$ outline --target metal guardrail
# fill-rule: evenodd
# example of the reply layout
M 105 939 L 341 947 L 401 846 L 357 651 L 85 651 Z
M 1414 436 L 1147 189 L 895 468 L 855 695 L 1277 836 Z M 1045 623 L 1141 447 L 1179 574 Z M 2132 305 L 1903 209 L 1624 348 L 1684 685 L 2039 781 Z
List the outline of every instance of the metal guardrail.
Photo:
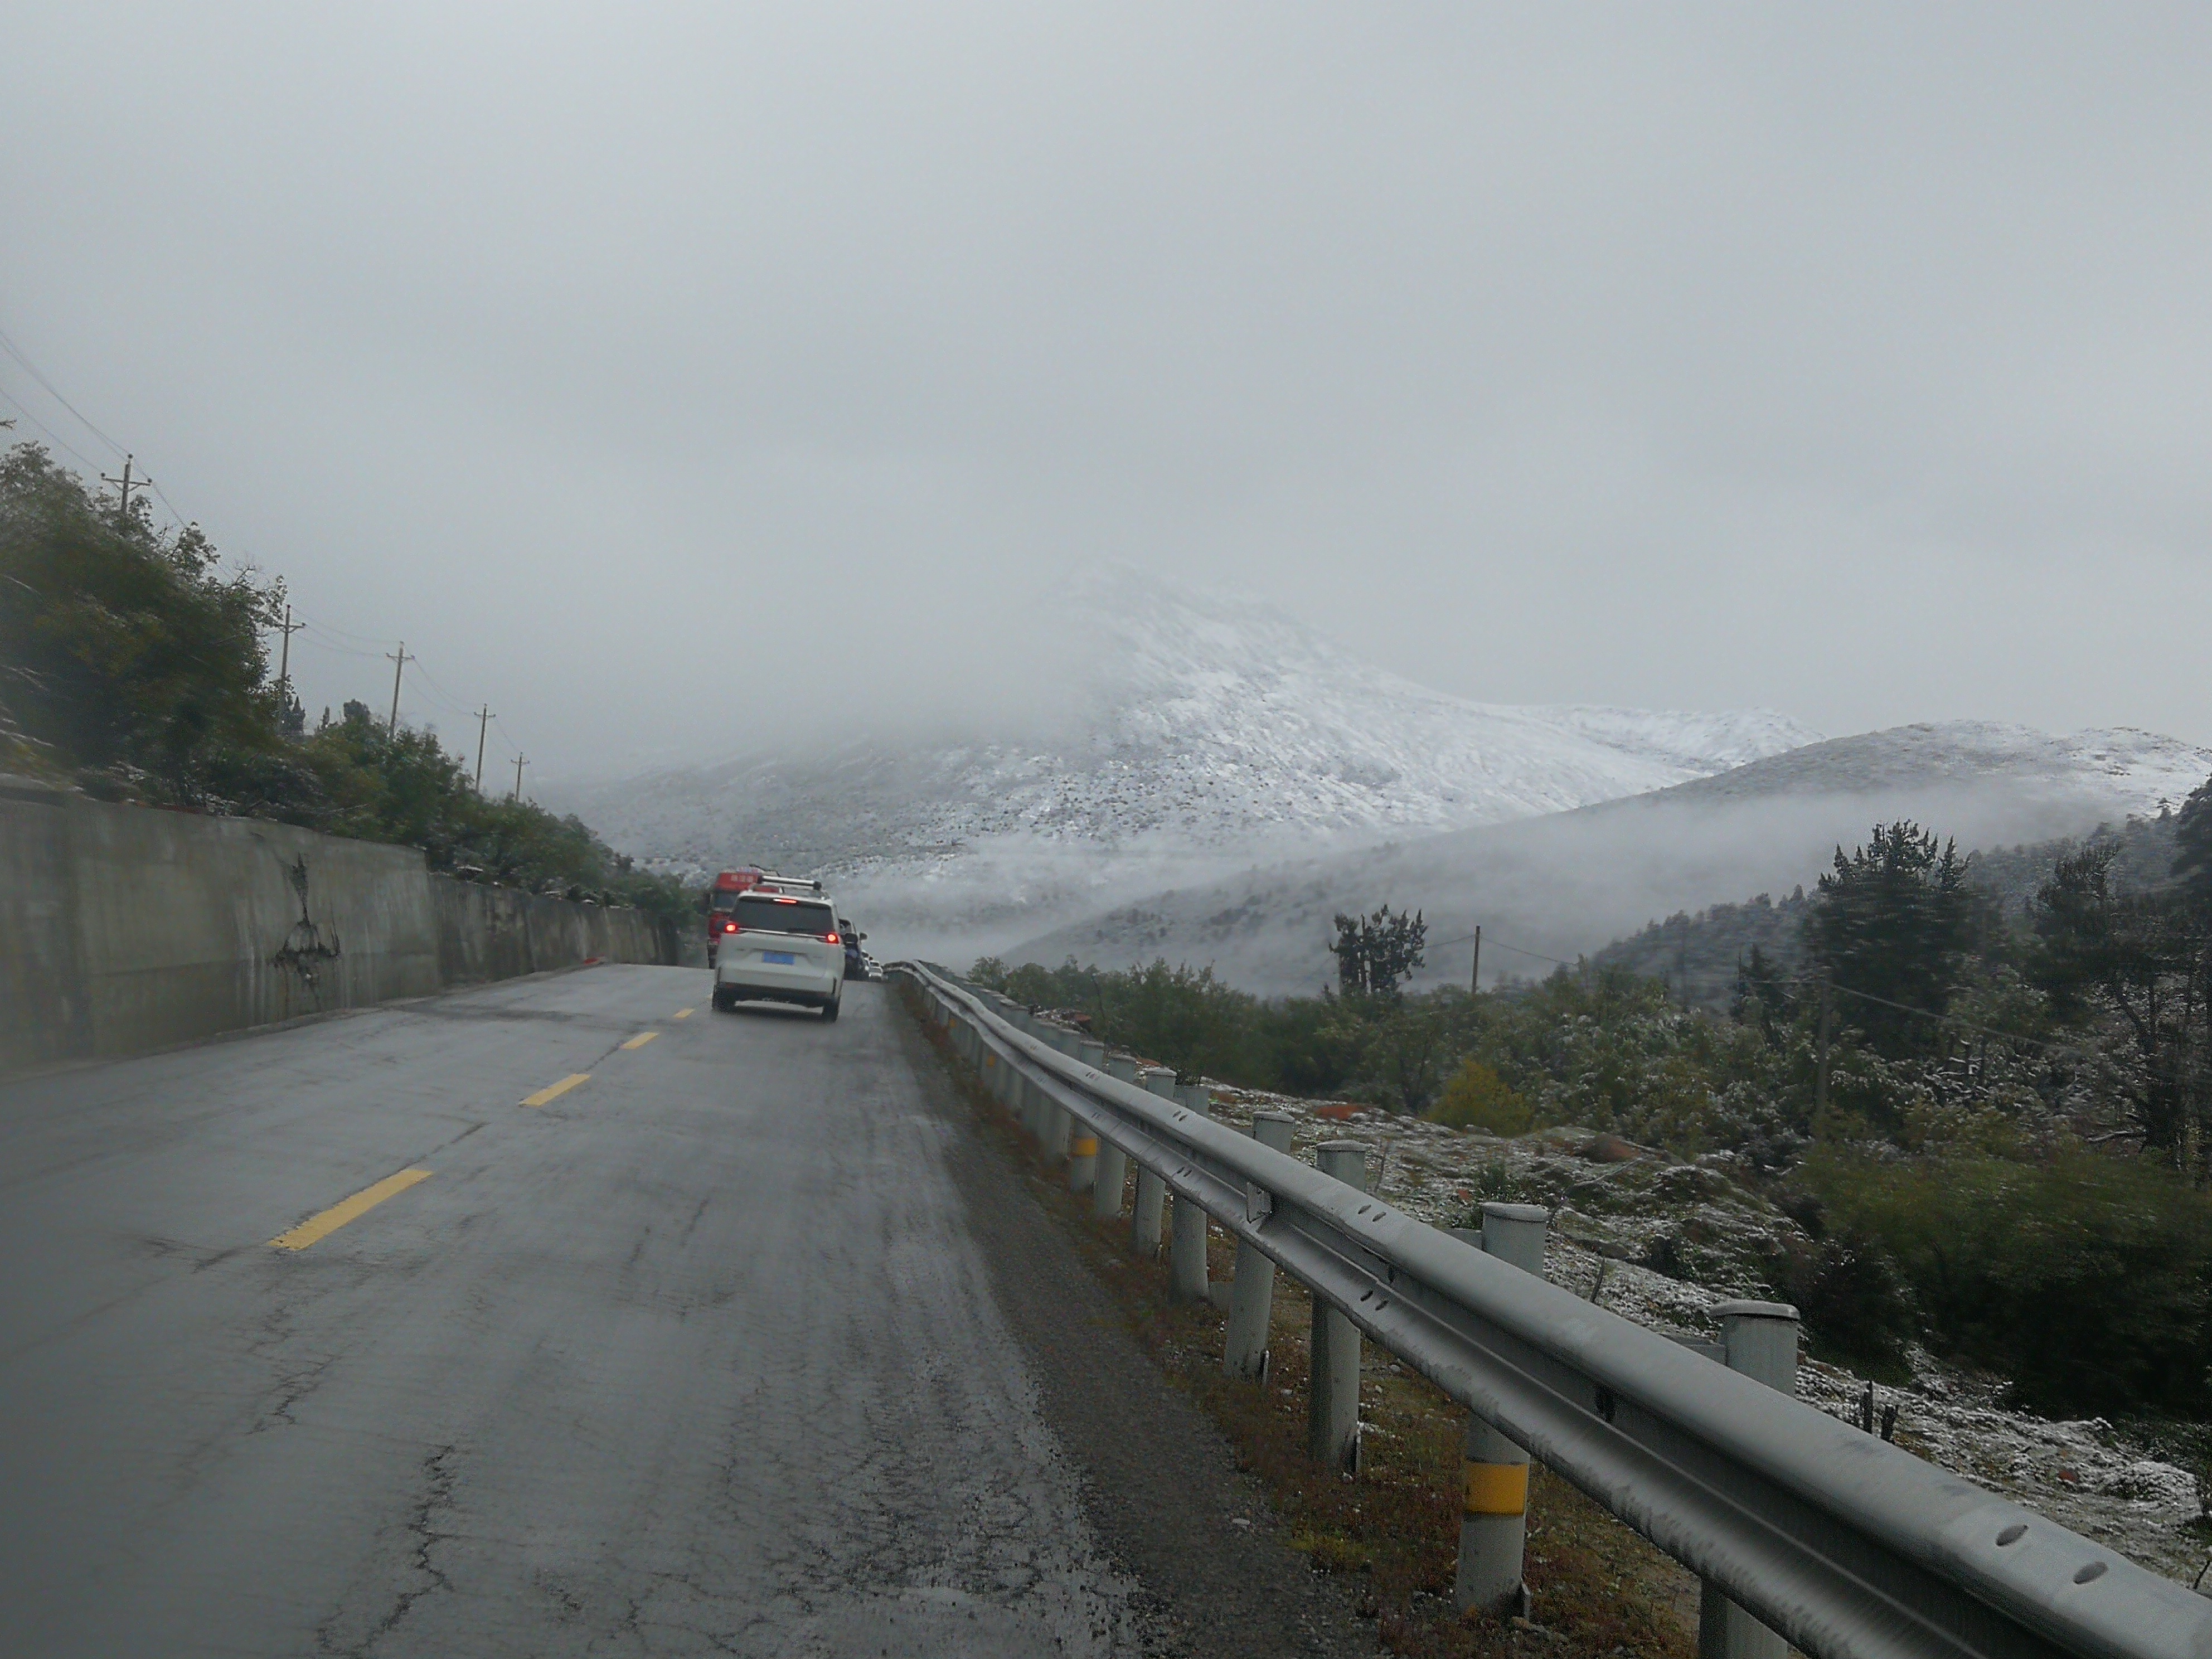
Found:
M 2016 1659 L 2065 1653 L 2091 1659 L 2212 1659 L 2212 1602 L 2097 1544 L 1408 1216 L 1291 1157 L 1065 1054 L 1002 1018 L 985 998 L 927 965 L 895 964 L 994 1057 L 1095 1135 L 1294 1276 L 1364 1333 L 1814 1659 Z

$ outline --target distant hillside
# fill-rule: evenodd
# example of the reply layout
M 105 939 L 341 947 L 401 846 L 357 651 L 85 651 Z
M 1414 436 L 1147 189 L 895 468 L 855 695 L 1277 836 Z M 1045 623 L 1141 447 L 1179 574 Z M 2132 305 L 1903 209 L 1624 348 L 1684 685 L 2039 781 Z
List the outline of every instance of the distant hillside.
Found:
M 1970 866 L 1970 879 L 1996 900 L 2008 920 L 2022 922 L 2037 890 L 2049 878 L 2057 860 L 2093 842 L 2111 842 L 2117 849 L 2110 875 L 2114 885 L 2122 891 L 2154 892 L 2173 885 L 2172 866 L 2177 852 L 2172 813 L 2135 817 L 2116 825 L 2104 825 L 2090 836 L 2064 837 L 2042 842 L 1977 851 Z
M 1130 900 L 1087 921 L 1030 939 L 1006 956 L 1054 965 L 1070 956 L 1109 967 L 1163 957 L 1214 969 L 1231 981 L 1262 993 L 1310 991 L 1330 979 L 1330 916 L 1385 902 L 1425 910 L 1436 941 L 1424 982 L 1464 979 L 1470 947 L 1445 944 L 1485 927 L 1484 976 L 1547 971 L 1542 957 L 1571 958 L 1597 951 L 1660 919 L 1813 884 L 1839 845 L 1858 845 L 1875 823 L 1909 817 L 1973 848 L 2036 846 L 2157 811 L 2212 775 L 2212 751 L 2145 732 L 2092 732 L 2062 738 L 2025 728 L 1962 723 L 1907 727 L 1820 743 L 1645 795 L 1536 818 L 1437 835 L 1358 854 L 1316 856 Z M 1717 942 L 1698 950 L 1675 941 L 1682 971 L 1706 988 L 1735 952 Z M 1990 879 L 2014 908 L 2042 877 L 1992 854 Z M 1785 927 L 1784 918 L 1757 916 L 1730 924 L 1741 933 Z M 1637 953 L 1656 966 L 1670 947 L 1646 943 Z
M 1729 1007 L 1735 991 L 1737 971 L 1755 945 L 1784 977 L 1795 973 L 1803 959 L 1802 924 L 1809 906 L 1804 888 L 1799 886 L 1778 902 L 1764 893 L 1743 903 L 1717 903 L 1693 915 L 1683 911 L 1601 948 L 1589 958 L 1594 965 L 1620 968 L 1663 981 L 1676 1001 L 1718 1009 Z
M 1802 929 L 1811 881 L 1777 902 L 1764 893 L 1745 903 L 1717 903 L 1693 915 L 1683 911 L 1605 946 L 1589 958 L 1595 965 L 1620 967 L 1664 981 L 1675 999 L 1718 1010 L 1729 1006 L 1735 993 L 1737 967 L 1756 945 L 1783 974 L 1793 973 L 1803 961 Z M 2026 927 L 2032 900 L 2059 860 L 2093 842 L 2109 842 L 2118 848 L 2111 875 L 2122 891 L 2150 891 L 2170 886 L 2175 848 L 2172 817 L 2135 817 L 2085 836 L 1973 851 L 1968 866 L 1968 880 L 1995 900 L 2001 915 L 2013 926 Z

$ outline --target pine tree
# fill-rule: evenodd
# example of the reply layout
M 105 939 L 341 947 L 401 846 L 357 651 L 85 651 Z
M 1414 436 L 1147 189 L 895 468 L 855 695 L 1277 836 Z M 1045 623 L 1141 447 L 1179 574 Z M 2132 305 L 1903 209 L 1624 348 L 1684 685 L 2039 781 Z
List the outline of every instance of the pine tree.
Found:
M 2189 794 L 2177 817 L 2174 831 L 2177 851 L 2172 870 L 2190 902 L 2202 910 L 2212 910 L 2212 777 Z
M 1333 920 L 1337 937 L 1329 948 L 1337 959 L 1340 994 L 1347 996 L 1395 999 L 1401 983 L 1425 963 L 1426 925 L 1422 913 L 1393 913 L 1388 903 L 1364 917 L 1338 913 Z
M 1937 1028 L 1914 1013 L 1942 1014 L 1956 988 L 1973 928 L 1976 907 L 1965 883 L 1966 864 L 1954 845 L 1908 821 L 1874 827 L 1869 842 L 1847 855 L 1838 845 L 1832 873 L 1822 876 L 1806 923 L 1808 947 L 1816 965 L 1840 991 L 1860 994 L 1840 1015 L 1863 1030 L 1877 1048 L 1893 1055 L 1925 1049 Z

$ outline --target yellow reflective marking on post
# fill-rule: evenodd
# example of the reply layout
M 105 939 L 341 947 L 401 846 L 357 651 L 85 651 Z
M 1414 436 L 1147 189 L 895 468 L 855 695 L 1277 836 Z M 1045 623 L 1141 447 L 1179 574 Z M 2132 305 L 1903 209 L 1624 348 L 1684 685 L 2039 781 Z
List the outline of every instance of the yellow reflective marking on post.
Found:
M 622 1043 L 619 1047 L 623 1050 L 634 1050 L 641 1048 L 656 1038 L 660 1034 L 656 1030 L 649 1030 L 634 1036 Z
M 296 1251 L 307 1248 L 388 1199 L 430 1176 L 430 1170 L 412 1168 L 391 1176 L 269 1241 L 270 1246 Z
M 1070 1146 L 1071 1157 L 1095 1157 L 1098 1152 L 1099 1144 L 1096 1137 L 1084 1137 L 1073 1139 Z
M 1522 1463 L 1484 1463 L 1469 1461 L 1465 1465 L 1465 1512 L 1473 1515 L 1516 1516 L 1526 1512 L 1528 1465 Z
M 558 1082 L 524 1097 L 520 1103 L 525 1107 L 543 1107 L 589 1079 L 590 1073 L 570 1074 Z
M 994 1052 L 987 1050 L 984 1055 L 984 1063 L 987 1066 L 994 1066 L 997 1062 L 996 1057 Z

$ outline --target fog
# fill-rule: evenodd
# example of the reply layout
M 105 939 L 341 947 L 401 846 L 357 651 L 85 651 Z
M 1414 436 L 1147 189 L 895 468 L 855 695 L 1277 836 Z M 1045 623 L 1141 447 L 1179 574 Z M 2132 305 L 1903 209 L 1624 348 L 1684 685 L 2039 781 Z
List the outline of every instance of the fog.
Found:
M 388 702 L 395 643 L 412 653 L 402 709 L 473 746 L 475 707 L 495 710 L 491 770 L 521 749 L 545 779 L 1003 710 L 1060 673 L 1066 641 L 1020 636 L 1018 606 L 1102 558 L 1267 598 L 1416 679 L 1483 699 L 1782 709 L 1832 733 L 1958 716 L 2150 728 L 2212 741 L 2203 674 L 2212 385 L 2212 15 L 2202 8 L 990 6 L 294 7 L 30 3 L 12 7 L 0 64 L 0 413 L 89 474 L 132 453 L 173 512 L 285 580 L 304 618 L 293 662 L 308 705 Z
M 1297 860 L 1170 894 L 1148 894 L 1128 907 L 1009 944 L 1003 929 L 980 937 L 1012 960 L 1057 964 L 1070 956 L 1113 967 L 1164 959 L 1212 968 L 1228 981 L 1263 994 L 1312 994 L 1334 979 L 1332 916 L 1391 906 L 1423 911 L 1433 945 L 1413 984 L 1466 983 L 1474 963 L 1473 932 L 1483 927 L 1482 982 L 1536 979 L 1668 915 L 1812 888 L 1838 850 L 1863 845 L 1874 824 L 1909 818 L 1956 841 L 1961 853 L 2085 833 L 2118 816 L 2110 796 L 2027 776 L 1995 776 L 1978 781 L 1930 781 L 1885 789 L 1824 791 L 1781 798 L 1720 798 L 1687 787 L 1516 823 L 1453 832 L 1350 858 Z M 902 948 L 959 957 L 977 930 L 932 927 L 927 915 L 896 914 Z

